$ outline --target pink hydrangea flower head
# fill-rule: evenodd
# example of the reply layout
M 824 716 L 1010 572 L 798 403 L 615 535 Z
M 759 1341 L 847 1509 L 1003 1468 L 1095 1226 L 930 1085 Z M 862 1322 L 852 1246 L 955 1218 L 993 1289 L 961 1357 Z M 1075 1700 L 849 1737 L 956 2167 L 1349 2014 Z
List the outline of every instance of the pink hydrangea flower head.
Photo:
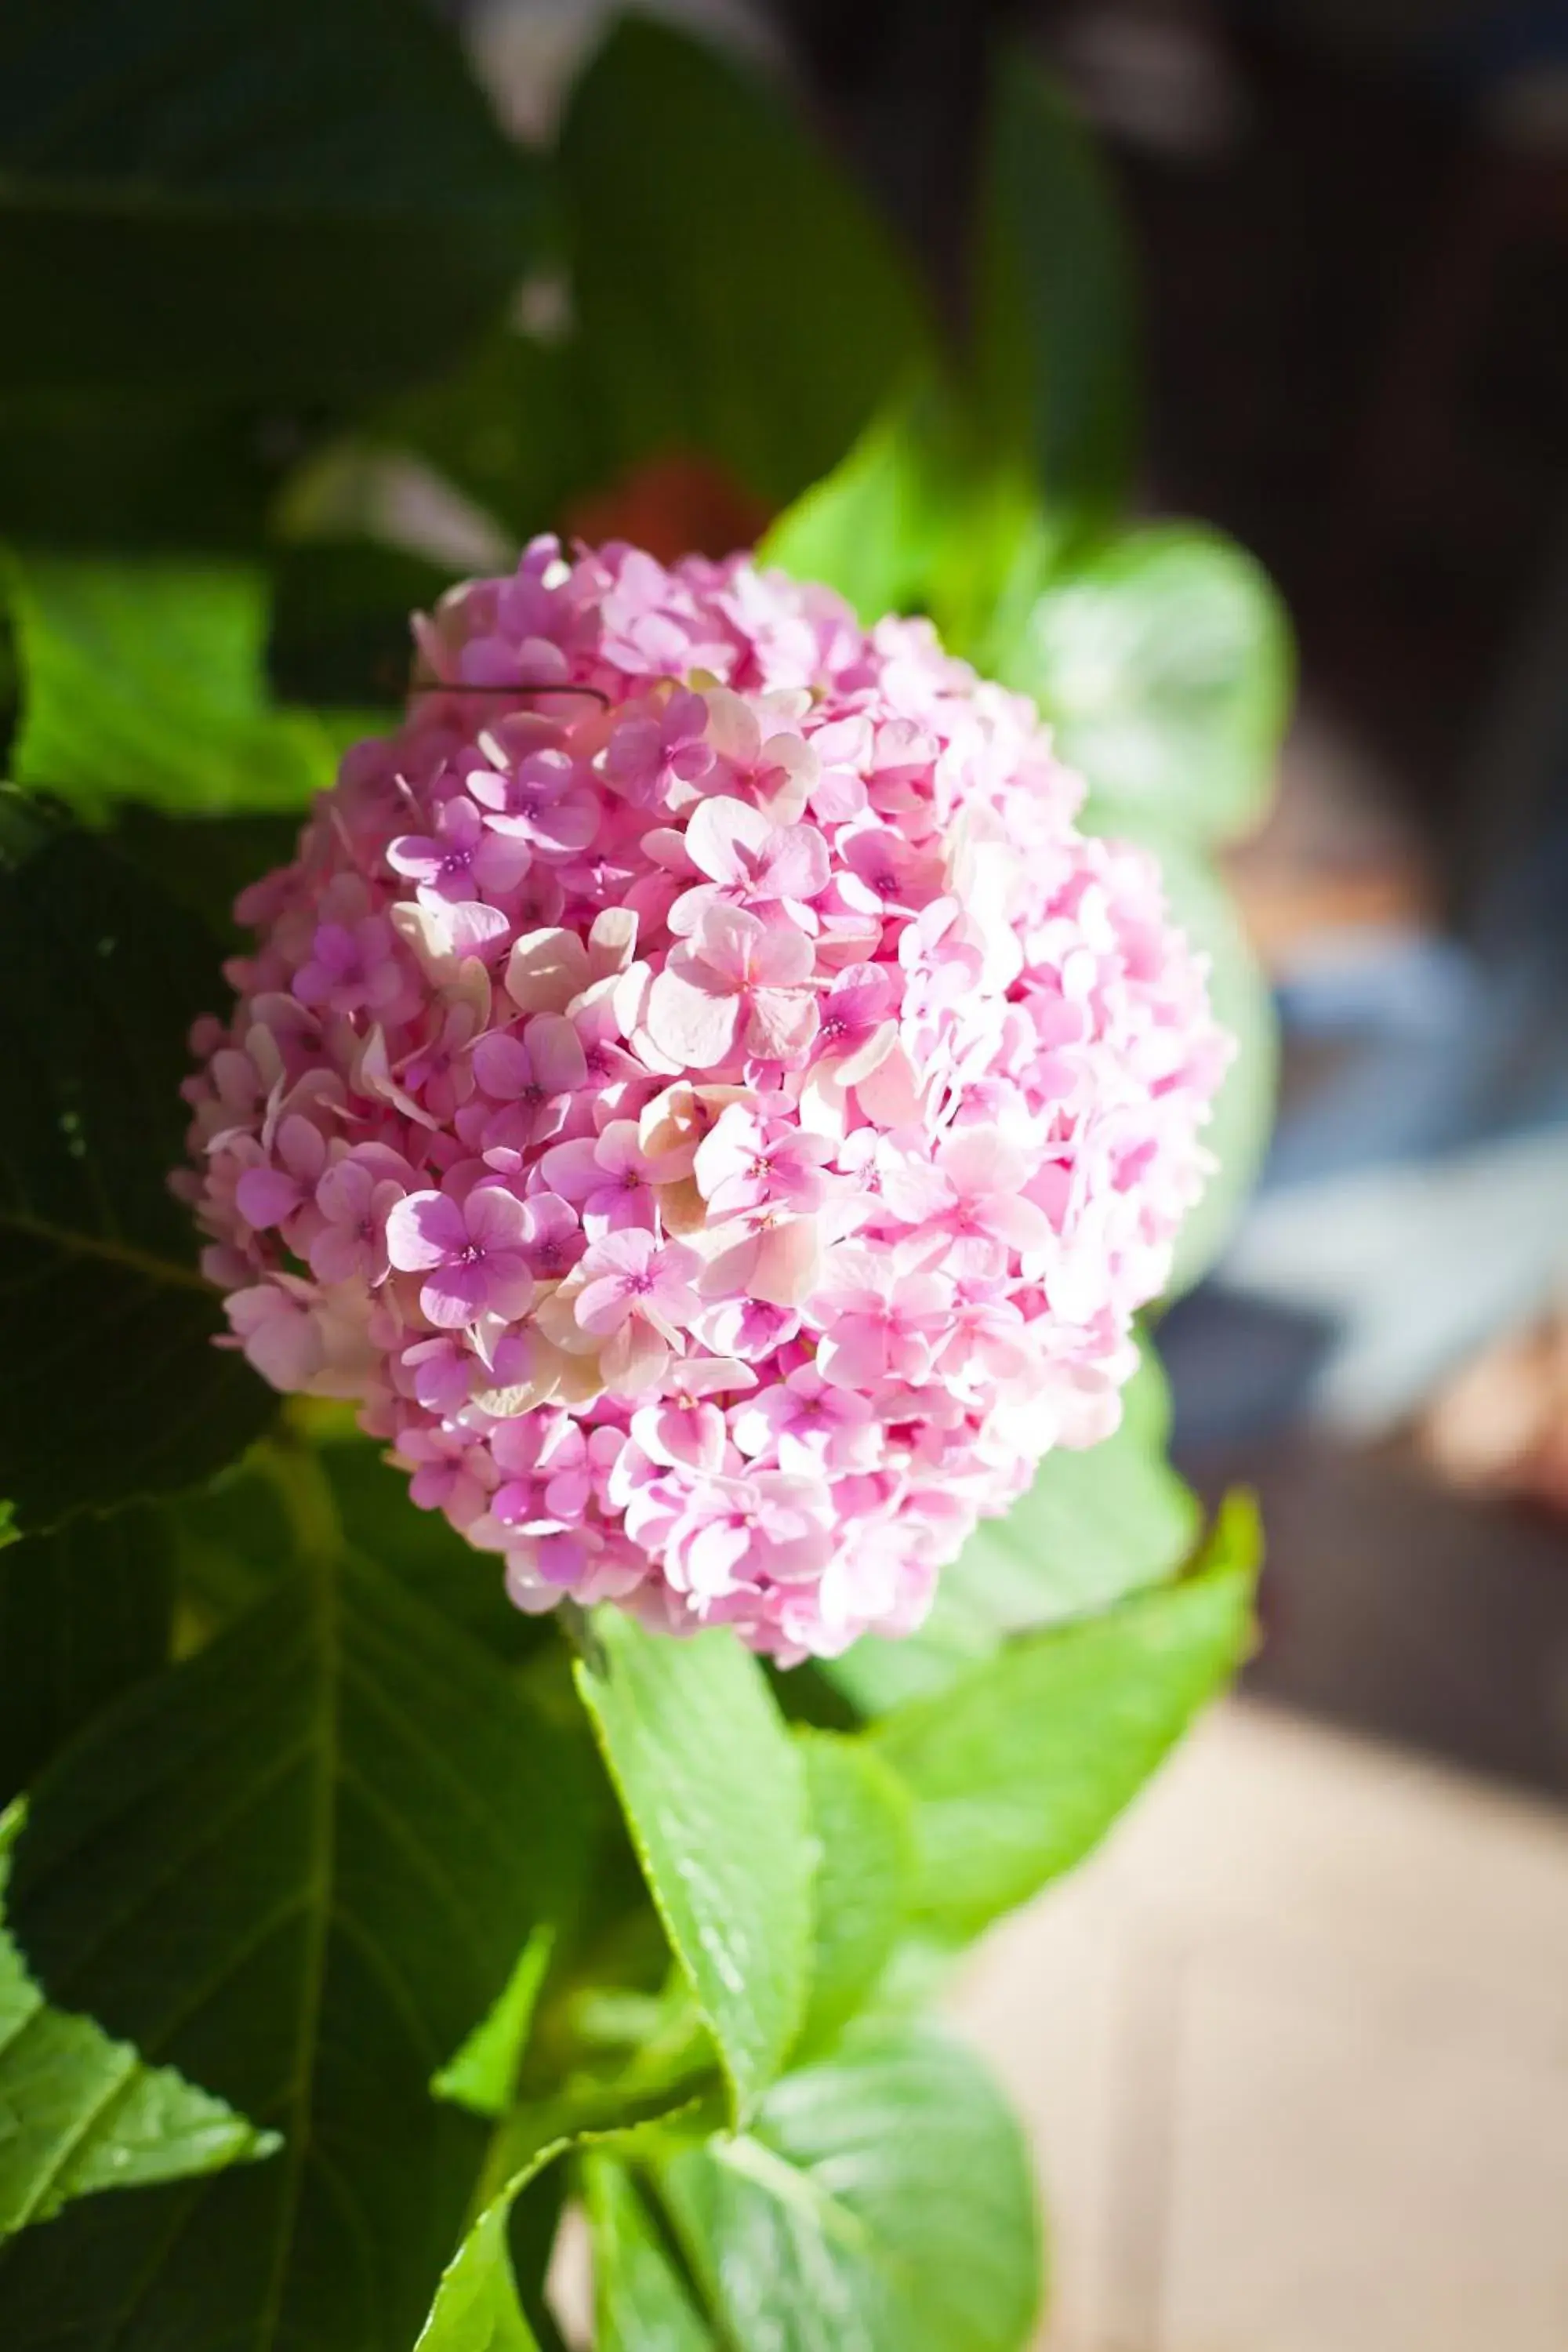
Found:
M 719 1622 L 784 1661 L 915 1626 L 977 1519 L 1006 1510 L 1049 1447 L 1098 1443 L 1115 1424 L 1133 1316 L 1164 1284 L 1173 1236 L 1209 1170 L 1201 1134 L 1231 1048 L 1209 1012 L 1204 963 L 1169 921 L 1150 858 L 1077 831 L 1081 786 L 1057 761 L 1033 708 L 946 656 L 927 624 L 890 617 L 866 632 L 838 598 L 736 559 L 664 565 L 621 544 L 568 553 L 541 538 L 510 578 L 465 583 L 415 625 L 426 677 L 395 737 L 357 744 L 303 829 L 295 862 L 243 894 L 258 948 L 228 967 L 239 994 L 231 1021 L 198 1024 L 188 1172 L 208 1271 L 228 1293 L 226 1337 L 276 1388 L 349 1397 L 409 1475 L 413 1496 L 490 1553 L 520 1608 L 611 1601 L 672 1633 Z

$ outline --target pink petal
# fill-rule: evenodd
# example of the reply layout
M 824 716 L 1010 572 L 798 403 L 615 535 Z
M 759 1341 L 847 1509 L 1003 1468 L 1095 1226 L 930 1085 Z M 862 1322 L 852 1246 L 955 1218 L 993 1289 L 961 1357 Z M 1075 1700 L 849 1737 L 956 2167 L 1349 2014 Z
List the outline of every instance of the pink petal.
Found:
M 805 1053 L 816 1033 L 819 1018 L 816 1001 L 805 992 L 760 988 L 750 996 L 744 1041 L 746 1051 L 763 1060 L 788 1060 Z
M 524 1203 L 503 1186 L 487 1181 L 477 1186 L 468 1198 L 464 1213 L 467 1238 L 488 1252 L 518 1248 L 528 1237 L 530 1222 Z
M 731 886 L 747 882 L 775 834 L 773 824 L 763 812 L 732 797 L 716 796 L 700 803 L 688 824 L 685 839 L 687 853 L 700 869 L 717 883 Z
M 462 1209 L 444 1192 L 426 1191 L 410 1194 L 394 1207 L 388 1217 L 386 1238 L 390 1263 L 404 1271 L 423 1271 L 439 1265 L 464 1247 L 468 1234 Z
M 587 1066 L 582 1041 L 572 1022 L 560 1013 L 545 1013 L 534 1016 L 524 1028 L 524 1041 L 539 1084 L 551 1095 L 576 1091 L 586 1083 Z
M 235 1194 L 240 1213 L 252 1227 L 261 1231 L 282 1222 L 300 1205 L 300 1186 L 295 1178 L 279 1170 L 268 1168 L 252 1168 L 241 1174 Z
M 694 1069 L 720 1066 L 732 1052 L 741 1011 L 739 1001 L 717 974 L 710 974 L 704 964 L 693 963 L 677 969 L 674 959 L 655 980 L 647 998 L 647 1026 L 656 1046 L 672 1059 Z
M 765 881 L 766 896 L 805 900 L 815 898 L 827 887 L 830 870 L 827 843 L 814 826 L 792 825 L 779 829 L 768 847 L 759 885 Z

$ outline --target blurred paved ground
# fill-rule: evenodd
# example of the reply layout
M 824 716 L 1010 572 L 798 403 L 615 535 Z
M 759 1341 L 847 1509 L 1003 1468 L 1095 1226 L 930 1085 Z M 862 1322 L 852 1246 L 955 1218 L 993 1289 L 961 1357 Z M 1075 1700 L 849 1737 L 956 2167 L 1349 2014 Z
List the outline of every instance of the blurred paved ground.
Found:
M 965 2028 L 987 2052 L 1030 2121 L 1054 2213 L 1058 2277 L 1048 2352 L 1562 2352 L 1568 2337 L 1568 1823 L 1552 1811 L 1391 1750 L 1241 1701 L 1211 1717 L 1084 1870 L 993 1937 L 971 1966 L 959 2005 Z

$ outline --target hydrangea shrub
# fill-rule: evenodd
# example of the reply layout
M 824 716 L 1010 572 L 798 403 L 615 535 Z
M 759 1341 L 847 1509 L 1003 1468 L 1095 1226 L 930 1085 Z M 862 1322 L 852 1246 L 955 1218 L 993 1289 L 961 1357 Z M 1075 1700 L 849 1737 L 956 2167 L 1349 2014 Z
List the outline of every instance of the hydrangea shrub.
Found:
M 1126 289 L 1096 162 L 1059 100 L 1016 64 L 1000 79 L 984 178 L 975 350 L 942 350 L 904 258 L 778 100 L 684 37 L 629 21 L 584 72 L 549 157 L 510 146 L 423 0 L 220 6 L 197 44 L 175 0 L 89 1 L 68 38 L 36 10 L 1 24 L 0 211 L 21 207 L 45 263 L 8 280 L 0 451 L 9 772 L 0 806 L 0 2341 L 8 2352 L 554 2352 L 592 2340 L 601 2352 L 1024 2352 L 1042 2294 L 1038 2189 L 1004 2091 L 939 2018 L 946 1962 L 1088 1853 L 1247 1647 L 1258 1536 L 1244 1501 L 1205 1517 L 1170 1465 L 1152 1315 L 1215 1248 L 1268 1128 L 1268 1003 L 1205 850 L 1261 804 L 1285 681 L 1279 621 L 1247 560 L 1209 533 L 1116 530 L 1130 450 Z M 474 580 L 377 539 L 405 508 L 359 495 L 414 457 L 517 558 Z M 593 2310 L 549 2277 L 566 2207 L 586 2221 Z M 775 516 L 759 549 L 679 552 L 732 514 Z M 658 557 L 616 538 L 633 512 L 668 526 Z

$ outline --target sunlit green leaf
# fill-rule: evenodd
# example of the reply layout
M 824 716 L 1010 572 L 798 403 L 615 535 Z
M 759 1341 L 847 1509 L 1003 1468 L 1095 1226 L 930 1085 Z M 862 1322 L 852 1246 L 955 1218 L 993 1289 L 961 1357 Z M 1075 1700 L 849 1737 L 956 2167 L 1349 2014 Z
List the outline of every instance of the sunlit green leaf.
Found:
M 900 1931 L 912 1883 L 915 1853 L 908 1793 L 867 1742 L 821 1731 L 797 1734 L 805 1763 L 812 1832 L 819 1851 L 814 1884 L 814 1928 L 808 2002 L 797 2048 L 809 2053 L 826 2046 L 871 1995 Z
M 812 1864 L 802 1763 L 757 1662 L 724 1630 L 678 1641 L 648 1633 L 616 1611 L 605 1609 L 595 1622 L 605 1655 L 603 1674 L 579 1664 L 578 1686 L 594 1719 L 654 1901 L 721 2055 L 738 2112 L 743 2116 L 778 2072 L 801 2024 L 806 1990 Z
M 1043 584 L 1002 666 L 1005 681 L 1033 693 L 1066 761 L 1083 774 L 1101 806 L 1121 808 L 1171 835 L 1214 838 L 1232 835 L 1258 821 L 1272 795 L 1290 687 L 1289 635 L 1278 598 L 1261 566 L 1221 535 L 1175 525 L 1128 533 L 1090 561 Z
M 858 2027 L 830 2056 L 787 2076 L 768 2094 L 752 2132 L 679 2153 L 654 2172 L 690 2268 L 717 2318 L 719 2340 L 745 2352 L 1017 2352 L 1029 2337 L 1038 2304 L 1040 2259 L 1037 2194 L 1020 2130 L 977 2060 L 928 2027 Z
M 1234 1501 L 1220 1517 L 1202 1568 L 1187 1578 L 1130 1599 L 1105 1615 L 1016 1640 L 932 1698 L 913 1700 L 879 1719 L 870 1737 L 913 1794 L 920 1868 L 915 1910 L 931 1930 L 948 1938 L 965 1939 L 1075 1864 L 1092 1848 L 1205 1704 L 1232 1675 L 1250 1643 L 1258 1538 L 1255 1514 Z
M 637 2185 L 625 2167 L 603 2156 L 590 2156 L 584 2166 L 586 2205 L 592 2234 L 596 2352 L 713 2352 L 715 2339 L 692 2300 Z
M 268 593 L 261 572 L 245 566 L 30 557 L 11 563 L 11 599 L 20 652 L 24 719 L 13 759 L 16 780 L 68 800 L 87 815 L 100 814 L 116 800 L 130 800 L 178 814 L 304 809 L 313 793 L 331 782 L 336 763 L 333 739 L 318 718 L 270 706 L 263 673 Z

